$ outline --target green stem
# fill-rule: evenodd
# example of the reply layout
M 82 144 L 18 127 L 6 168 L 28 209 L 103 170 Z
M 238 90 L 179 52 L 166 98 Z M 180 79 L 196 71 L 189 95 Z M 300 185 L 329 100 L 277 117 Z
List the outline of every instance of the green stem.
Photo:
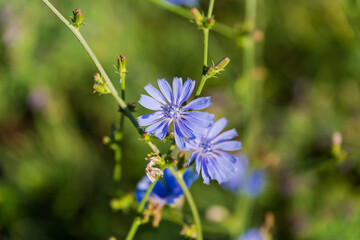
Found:
M 77 29 L 69 23 L 57 9 L 47 0 L 42 0 L 53 13 L 69 28 L 78 39 L 87 52 L 90 57 L 100 72 L 104 79 L 107 84 L 108 85 L 112 95 L 116 100 L 121 108 L 122 108 L 125 115 L 129 118 L 132 123 L 136 128 L 139 134 L 142 135 L 144 131 L 143 130 L 139 125 L 137 120 L 132 114 L 124 101 L 118 94 L 113 84 L 95 55 L 81 34 L 78 29 Z M 155 145 L 151 143 L 147 142 L 151 149 L 155 152 L 159 152 L 159 151 Z
M 159 6 L 186 19 L 190 20 L 193 18 L 192 17 L 189 10 L 185 8 L 167 2 L 163 0 L 147 0 Z M 238 33 L 237 31 L 236 31 L 231 27 L 221 23 L 217 22 L 216 21 L 214 25 L 211 29 L 218 33 L 229 38 L 233 38 L 237 37 Z
M 207 17 L 210 18 L 212 17 L 212 13 L 215 1 L 216 0 L 210 0 L 208 11 Z
M 210 29 L 209 28 L 205 28 L 203 29 L 204 39 L 204 50 L 203 54 L 204 56 L 203 63 L 203 67 L 201 80 L 195 95 L 195 99 L 199 97 L 201 93 L 207 79 L 206 75 L 207 71 L 208 57 L 208 49 L 209 33 Z M 214 6 L 215 0 L 210 0 L 207 16 L 208 19 L 211 18 Z
M 145 206 L 147 200 L 155 185 L 159 178 L 158 176 L 155 181 L 153 181 L 147 190 L 143 198 L 138 207 L 137 212 L 138 214 L 142 214 L 142 212 Z M 138 216 L 134 218 L 133 222 L 126 238 L 126 240 L 132 240 L 138 228 L 141 224 L 142 223 L 141 219 L 142 218 Z
M 203 239 L 201 222 L 200 219 L 196 205 L 188 188 L 187 188 L 185 183 L 182 177 L 179 176 L 177 171 L 174 168 L 170 167 L 169 168 L 169 169 L 181 187 L 192 212 L 192 213 L 196 227 L 197 235 L 196 239 L 198 240 L 202 240 Z

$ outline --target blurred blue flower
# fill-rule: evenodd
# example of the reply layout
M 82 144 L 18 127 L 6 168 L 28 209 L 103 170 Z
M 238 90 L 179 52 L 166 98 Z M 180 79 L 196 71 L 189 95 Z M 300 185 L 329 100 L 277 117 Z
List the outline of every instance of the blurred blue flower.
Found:
M 251 169 L 250 171 L 248 161 L 243 155 L 238 155 L 236 161 L 236 169 L 233 176 L 227 181 L 220 185 L 225 189 L 230 190 L 236 193 L 241 193 L 247 195 L 251 197 L 255 197 L 259 195 L 262 191 L 264 187 L 265 183 L 265 174 L 263 170 Z
M 189 7 L 198 5 L 199 0 L 166 0 L 167 2 L 178 5 L 184 5 L 189 6 Z
M 264 236 L 263 235 L 260 231 L 259 229 L 251 229 L 246 232 L 239 238 L 236 240 L 265 240 Z
M 181 188 L 176 179 L 168 168 L 165 168 L 163 178 L 158 180 L 149 196 L 152 200 L 152 201 L 157 203 L 161 205 L 168 204 L 170 205 L 175 204 L 175 200 L 179 198 L 184 194 Z M 136 199 L 139 203 L 142 200 L 147 190 L 151 184 L 150 179 L 146 176 L 144 176 L 141 181 L 137 184 L 137 188 L 135 192 Z M 183 174 L 183 178 L 186 185 L 189 189 L 192 184 L 198 177 L 194 170 L 192 168 L 188 168 Z
M 241 192 L 251 197 L 255 197 L 259 195 L 262 191 L 264 187 L 265 183 L 265 176 L 264 171 L 260 170 L 252 170 L 245 180 L 244 184 L 242 185 Z
M 214 180 L 216 180 L 220 183 L 225 182 L 231 178 L 236 168 L 236 158 L 231 154 L 224 151 L 235 151 L 241 149 L 241 141 L 229 141 L 238 135 L 235 129 L 229 130 L 220 134 L 220 132 L 224 129 L 228 122 L 224 117 L 215 123 L 211 128 L 205 130 L 195 139 L 187 143 L 186 150 L 196 150 L 189 156 L 189 164 L 195 159 L 196 170 L 198 174 L 202 173 L 202 177 L 205 184 L 209 184 L 209 177 Z
M 139 122 L 140 126 L 148 126 L 145 130 L 148 134 L 153 134 L 162 141 L 166 137 L 170 123 L 174 120 L 174 135 L 177 146 L 181 149 L 185 149 L 185 139 L 190 140 L 195 139 L 195 134 L 199 132 L 204 128 L 208 128 L 214 123 L 214 115 L 208 113 L 190 110 L 201 110 L 211 105 L 210 97 L 204 97 L 198 98 L 183 106 L 185 102 L 190 96 L 193 91 L 195 86 L 195 82 L 188 78 L 184 84 L 182 84 L 182 78 L 173 78 L 173 90 L 165 79 L 159 79 L 158 83 L 161 93 L 156 88 L 149 84 L 144 88 L 151 97 L 142 94 L 139 103 L 143 106 L 151 110 L 155 110 L 156 112 L 149 114 L 143 115 L 137 118 Z

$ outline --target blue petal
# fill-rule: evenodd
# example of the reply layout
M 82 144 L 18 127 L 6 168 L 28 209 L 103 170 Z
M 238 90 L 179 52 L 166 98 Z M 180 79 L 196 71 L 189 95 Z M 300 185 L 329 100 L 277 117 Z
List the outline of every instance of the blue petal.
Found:
M 167 103 L 165 99 L 161 93 L 152 85 L 150 83 L 144 88 L 148 94 L 161 103 L 166 106 L 167 104 Z
M 164 79 L 158 79 L 158 85 L 162 93 L 170 104 L 172 103 L 172 91 L 170 86 L 168 82 Z
M 234 151 L 239 150 L 243 147 L 241 147 L 241 142 L 239 141 L 224 141 L 213 145 L 214 150 L 215 149 L 219 149 L 227 151 Z
M 186 144 L 185 145 L 185 140 L 180 130 L 179 129 L 179 128 L 175 122 L 174 125 L 174 132 L 175 142 L 179 149 L 182 150 L 185 148 Z
M 184 107 L 182 108 L 185 110 L 201 110 L 212 105 L 210 98 L 211 97 L 202 97 L 194 100 L 189 103 Z
M 180 105 L 188 99 L 192 93 L 194 89 L 195 85 L 195 81 L 192 81 L 189 77 L 185 82 L 182 88 L 182 91 L 179 99 L 179 103 L 178 104 Z
M 248 168 L 248 164 L 247 159 L 242 155 L 240 155 L 236 157 L 236 168 L 233 176 L 227 181 L 221 185 L 224 189 L 230 190 L 237 194 L 242 184 L 244 183 L 245 179 L 245 175 Z
M 183 175 L 183 179 L 188 189 L 189 187 L 190 189 L 190 187 L 193 183 L 198 177 L 198 176 L 194 170 L 194 169 L 190 167 L 191 168 L 187 168 Z
M 138 121 L 140 126 L 147 126 L 152 124 L 162 119 L 163 117 L 163 113 L 162 111 L 158 111 L 150 114 L 143 115 L 137 118 Z
M 200 125 L 204 127 L 202 128 L 207 128 L 212 126 L 214 122 L 214 114 L 210 114 L 206 112 L 194 111 L 187 111 L 183 113 L 183 117 L 187 119 L 187 120 L 195 125 Z
M 236 168 L 236 165 L 235 164 L 237 160 L 236 161 L 236 157 L 229 153 L 219 150 L 215 150 L 214 153 L 218 154 L 222 158 L 224 162 L 227 161 L 226 164 L 234 168 Z
M 238 135 L 235 129 L 231 129 L 231 130 L 226 131 L 222 133 L 215 138 L 211 141 L 213 144 L 225 141 L 232 139 L 237 136 L 238 136 Z
M 164 171 L 164 178 L 166 185 L 167 190 L 168 188 L 169 195 L 166 197 L 176 198 L 180 197 L 183 193 L 181 187 L 176 179 L 172 173 L 168 168 L 165 168 Z
M 170 122 L 169 120 L 165 121 L 161 121 L 164 122 L 155 130 L 154 134 L 158 139 L 162 140 L 166 137 L 168 130 Z
M 196 155 L 196 152 L 193 152 L 190 156 L 188 160 L 188 165 L 190 165 L 194 159 Z
M 202 166 L 202 157 L 199 153 L 196 157 L 195 164 L 196 166 L 196 170 L 198 174 L 200 174 Z
M 165 121 L 166 122 L 165 120 L 161 121 L 160 121 L 151 125 L 144 130 L 151 135 L 152 134 L 156 131 L 157 131 L 158 128 L 162 126 L 162 123 L 163 125 Z
M 141 202 L 147 190 L 151 184 L 151 183 L 150 179 L 146 176 L 141 179 L 141 181 L 137 184 L 137 188 L 135 192 L 135 195 L 137 202 Z
M 210 130 L 207 136 L 208 139 L 212 139 L 216 136 L 224 129 L 228 122 L 226 119 L 227 118 L 222 118 L 220 119 L 216 122 L 215 123 Z
M 183 135 L 187 140 L 191 140 L 195 139 L 195 135 L 193 133 L 192 129 L 191 129 L 187 126 L 188 122 L 183 120 L 178 120 L 177 123 L 181 132 Z
M 203 183 L 207 184 L 211 183 L 209 181 L 209 175 L 206 163 L 204 162 L 208 160 L 204 159 L 202 161 L 202 173 Z
M 179 100 L 182 90 L 182 78 L 177 78 L 176 76 L 173 80 L 173 92 L 174 102 L 178 107 L 179 105 Z
M 219 183 L 220 184 L 227 181 L 228 180 L 233 176 L 235 170 L 234 165 L 235 164 L 230 165 L 225 162 L 222 158 L 216 155 L 211 155 L 213 156 L 209 157 L 208 165 L 209 173 L 211 173 L 210 170 L 211 168 L 212 170 L 212 174 L 210 174 L 211 178 L 217 180 Z M 214 176 L 214 177 L 212 176 L 213 174 Z
M 195 142 L 192 140 L 190 141 L 186 141 L 185 144 L 185 148 L 182 150 L 188 151 L 195 150 L 198 148 L 195 146 Z
M 163 110 L 163 106 L 157 101 L 151 97 L 150 97 L 146 95 L 141 95 L 141 97 L 139 101 L 138 102 L 144 107 L 151 110 Z

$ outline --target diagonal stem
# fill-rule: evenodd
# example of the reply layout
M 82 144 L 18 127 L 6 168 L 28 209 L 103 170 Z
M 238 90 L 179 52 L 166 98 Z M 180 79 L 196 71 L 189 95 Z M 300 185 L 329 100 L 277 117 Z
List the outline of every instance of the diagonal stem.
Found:
M 142 135 L 144 131 L 139 125 L 137 120 L 130 111 L 127 106 L 123 99 L 119 96 L 115 88 L 107 74 L 97 58 L 83 37 L 79 30 L 72 26 L 54 6 L 47 0 L 42 0 L 47 6 L 73 33 L 78 39 L 100 72 L 108 86 L 110 90 L 112 95 L 116 100 L 126 116 L 130 119 L 132 123 L 136 128 L 139 134 Z M 146 142 L 149 146 L 155 153 L 159 152 L 158 148 L 151 142 Z

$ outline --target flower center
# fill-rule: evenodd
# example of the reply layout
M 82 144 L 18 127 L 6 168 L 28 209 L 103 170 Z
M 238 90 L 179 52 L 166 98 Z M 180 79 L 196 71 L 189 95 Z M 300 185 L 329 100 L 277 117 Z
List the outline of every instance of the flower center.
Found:
M 170 107 L 164 110 L 164 114 L 166 118 L 170 118 L 175 119 L 173 120 L 180 119 L 181 117 L 182 111 L 181 107 L 179 107 L 171 105 L 172 106 L 168 106 Z
M 211 146 L 210 140 L 206 139 L 202 139 L 198 146 L 199 149 L 201 153 L 207 153 L 212 152 L 213 148 L 212 150 L 212 144 Z

